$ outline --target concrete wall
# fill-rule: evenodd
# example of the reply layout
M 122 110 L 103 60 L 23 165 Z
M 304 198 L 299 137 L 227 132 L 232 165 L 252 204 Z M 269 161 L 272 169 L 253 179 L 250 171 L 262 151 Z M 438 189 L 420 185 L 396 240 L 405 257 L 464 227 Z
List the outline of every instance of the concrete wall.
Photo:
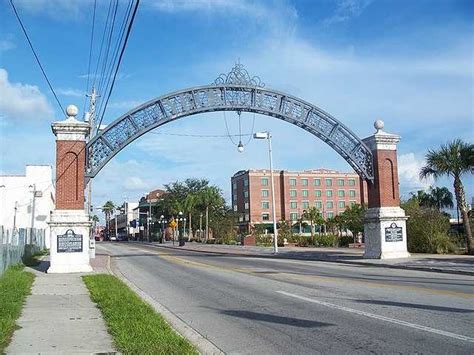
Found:
M 3 225 L 5 229 L 13 229 L 15 213 L 15 205 L 17 206 L 16 215 L 16 228 L 32 228 L 33 185 L 36 185 L 36 191 L 33 227 L 39 229 L 45 229 L 46 243 L 46 247 L 50 248 L 49 227 L 47 223 L 50 219 L 50 213 L 54 210 L 55 194 L 54 184 L 53 180 L 52 167 L 47 165 L 27 165 L 25 175 L 0 175 L 0 225 Z

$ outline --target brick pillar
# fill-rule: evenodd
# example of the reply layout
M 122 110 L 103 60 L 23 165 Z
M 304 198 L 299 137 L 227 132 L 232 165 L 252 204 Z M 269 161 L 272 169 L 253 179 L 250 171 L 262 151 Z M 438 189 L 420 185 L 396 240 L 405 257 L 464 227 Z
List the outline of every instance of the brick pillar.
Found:
M 50 264 L 49 273 L 87 272 L 92 271 L 89 261 L 89 253 L 90 243 L 89 238 L 91 222 L 88 214 L 84 209 L 84 194 L 85 153 L 86 139 L 90 129 L 88 124 L 74 119 L 78 112 L 78 108 L 70 104 L 67 108 L 68 119 L 52 123 L 52 130 L 56 137 L 56 207 L 51 216 L 50 226 L 51 232 Z
M 365 216 L 364 232 L 365 236 L 365 258 L 401 258 L 410 256 L 407 251 L 406 228 L 406 218 L 404 210 L 400 208 L 399 187 L 397 161 L 397 144 L 400 140 L 400 136 L 383 132 L 384 122 L 378 119 L 374 125 L 377 130 L 375 134 L 363 140 L 372 152 L 374 159 L 374 181 L 367 184 L 368 190 L 368 209 Z

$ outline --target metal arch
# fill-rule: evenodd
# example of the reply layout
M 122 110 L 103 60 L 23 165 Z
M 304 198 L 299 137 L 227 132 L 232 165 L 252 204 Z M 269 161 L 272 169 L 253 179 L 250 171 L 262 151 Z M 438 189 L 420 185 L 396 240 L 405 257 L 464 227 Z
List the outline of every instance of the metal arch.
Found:
M 263 84 L 259 85 L 254 82 L 241 85 L 223 81 L 210 85 L 190 88 L 168 94 L 149 101 L 125 114 L 110 124 L 90 141 L 86 147 L 87 151 L 86 176 L 93 178 L 106 164 L 109 160 L 130 143 L 147 132 L 167 123 L 184 117 L 207 112 L 224 111 L 246 111 L 275 117 L 300 127 L 316 136 L 325 142 L 344 158 L 361 177 L 373 182 L 374 177 L 372 152 L 352 131 L 339 121 L 319 108 L 303 100 L 275 90 L 263 88 Z

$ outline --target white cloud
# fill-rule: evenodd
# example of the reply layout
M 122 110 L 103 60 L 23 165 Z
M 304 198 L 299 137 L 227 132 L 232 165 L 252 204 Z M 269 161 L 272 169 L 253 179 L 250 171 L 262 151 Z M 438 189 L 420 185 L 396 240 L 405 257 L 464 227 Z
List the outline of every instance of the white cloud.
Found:
M 24 10 L 33 15 L 47 15 L 56 19 L 65 20 L 63 21 L 77 20 L 83 16 L 83 10 L 84 6 L 90 6 L 92 10 L 92 2 L 80 0 L 15 0 L 15 6 L 20 10 Z
M 400 189 L 404 192 L 412 192 L 418 190 L 427 190 L 433 183 L 432 178 L 420 180 L 419 173 L 424 164 L 424 160 L 417 159 L 414 153 L 408 153 L 406 154 L 399 155 L 398 160 L 398 168 L 400 184 Z
M 354 17 L 358 17 L 364 10 L 373 0 L 339 0 L 335 11 L 333 15 L 327 19 L 323 20 L 323 25 L 330 25 L 339 23 L 347 21 Z
M 134 176 L 130 176 L 125 179 L 124 186 L 125 190 L 136 190 L 147 191 L 150 189 L 150 185 L 144 182 L 140 177 Z
M 10 40 L 6 39 L 2 39 L 1 41 L 0 39 L 0 52 L 3 52 L 16 48 L 16 44 Z
M 108 105 L 109 108 L 124 110 L 128 111 L 129 110 L 134 108 L 146 102 L 145 100 L 122 100 L 124 101 L 120 101 L 110 102 Z
M 43 119 L 47 119 L 51 120 L 53 117 L 53 111 L 45 95 L 41 93 L 38 87 L 33 85 L 18 83 L 13 83 L 9 81 L 7 70 L 0 68 L 0 114 L 1 114 L 11 119 L 16 119 L 20 120 L 25 119 L 39 120 Z
M 66 96 L 71 97 L 84 97 L 85 95 L 85 94 L 82 90 L 69 88 L 58 88 L 56 91 L 58 95 Z

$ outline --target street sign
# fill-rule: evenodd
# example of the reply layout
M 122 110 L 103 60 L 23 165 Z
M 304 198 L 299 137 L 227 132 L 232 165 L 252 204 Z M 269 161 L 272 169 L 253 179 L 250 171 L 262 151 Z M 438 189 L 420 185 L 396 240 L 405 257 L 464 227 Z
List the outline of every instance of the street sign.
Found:
M 385 228 L 385 241 L 388 242 L 394 242 L 403 241 L 403 236 L 402 227 L 397 227 L 396 223 L 392 223 L 389 228 Z
M 177 227 L 177 222 L 174 220 L 172 220 L 169 224 L 170 227 L 174 229 L 175 228 Z

